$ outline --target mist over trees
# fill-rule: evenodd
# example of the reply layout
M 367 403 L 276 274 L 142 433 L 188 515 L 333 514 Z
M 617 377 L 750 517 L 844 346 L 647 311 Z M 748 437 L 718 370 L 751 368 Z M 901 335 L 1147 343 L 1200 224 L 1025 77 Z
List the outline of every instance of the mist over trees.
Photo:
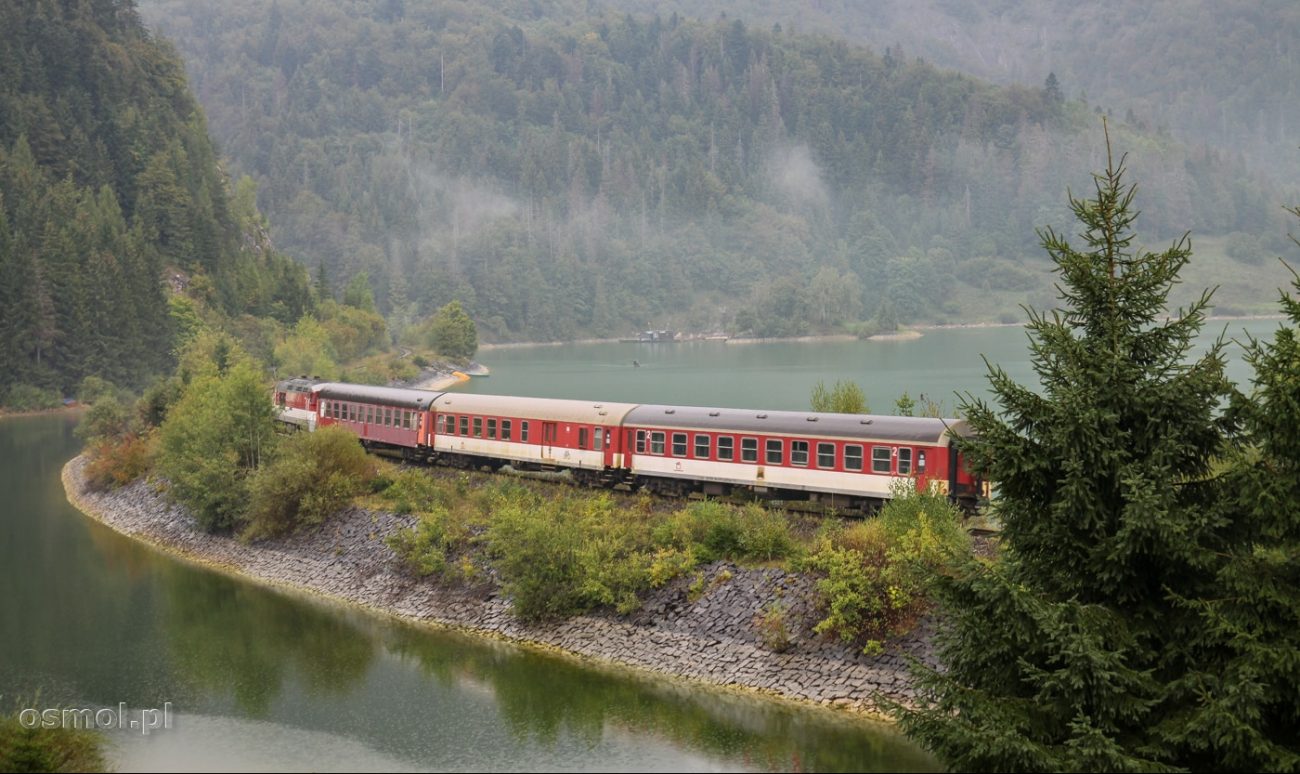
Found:
M 954 69 L 995 82 L 1036 86 L 1053 77 L 1063 98 L 1087 97 L 1089 104 L 1111 112 L 1112 119 L 1243 157 L 1253 168 L 1289 184 L 1300 171 L 1300 8 L 1284 0 L 1159 0 L 1078 4 L 1061 0 L 1013 0 L 993 4 L 976 0 L 810 0 L 776 3 L 747 0 L 661 0 L 655 4 L 661 14 L 677 13 L 710 20 L 724 14 L 758 25 L 821 33 Z M 636 0 L 604 0 L 604 5 L 636 13 L 644 7 Z
M 1028 299 L 1050 301 L 1049 267 L 1033 247 L 1034 227 L 1065 224 L 1062 191 L 1102 158 L 1091 109 L 1070 99 L 1074 86 L 994 87 L 890 51 L 879 54 L 838 41 L 731 18 L 698 23 L 675 15 L 648 16 L 593 12 L 568 1 L 525 7 L 511 4 L 240 2 L 153 2 L 143 9 L 159 30 L 177 41 L 233 170 L 254 176 L 278 245 L 341 286 L 363 270 L 374 283 L 376 304 L 398 331 L 453 300 L 460 299 L 485 338 L 551 339 L 663 326 L 786 335 L 826 330 L 879 315 L 887 298 L 891 320 L 989 318 Z M 1151 188 L 1143 219 L 1152 233 L 1279 234 L 1276 193 L 1230 160 L 1136 126 L 1120 132 Z

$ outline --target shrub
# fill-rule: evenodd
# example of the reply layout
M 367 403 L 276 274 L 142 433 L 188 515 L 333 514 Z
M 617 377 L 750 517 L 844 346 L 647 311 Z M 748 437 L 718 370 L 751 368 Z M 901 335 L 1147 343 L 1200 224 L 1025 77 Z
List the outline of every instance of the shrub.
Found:
M 565 493 L 544 499 L 517 485 L 510 489 L 498 488 L 490 505 L 492 517 L 485 535 L 490 556 L 517 614 L 526 619 L 559 617 L 579 613 L 600 605 L 612 605 L 623 614 L 639 607 L 638 593 L 649 586 L 657 556 L 648 550 L 650 540 L 645 521 L 634 511 L 618 507 L 607 494 Z
M 788 518 L 781 512 L 772 511 L 757 504 L 750 504 L 740 511 L 741 534 L 739 543 L 740 557 L 755 561 L 773 561 L 794 555 L 796 546 L 791 532 Z
M 85 413 L 79 423 L 75 433 L 90 444 L 101 440 L 110 440 L 126 434 L 130 426 L 130 414 L 127 408 L 112 395 L 108 394 L 100 397 Z
M 58 727 L 52 728 L 25 728 L 15 713 L 0 717 L 0 771 L 15 772 L 100 772 L 108 770 L 104 754 L 105 738 L 100 732 L 87 729 Z
M 79 402 L 87 404 L 94 404 L 104 398 L 116 396 L 118 388 L 110 382 L 96 375 L 85 376 L 81 382 L 76 393 L 76 397 Z
M 317 525 L 346 504 L 354 496 L 364 491 L 373 472 L 373 465 L 352 432 L 338 427 L 323 427 L 312 433 L 297 434 L 282 443 L 271 462 L 258 469 L 249 479 L 250 499 L 241 538 L 253 539 L 283 535 L 307 526 Z
M 101 491 L 122 487 L 145 475 L 151 467 L 153 450 L 152 437 L 148 436 L 143 437 L 129 433 L 120 437 L 100 439 L 90 448 L 90 460 L 85 469 L 86 481 L 92 490 Z
M 741 509 L 713 501 L 695 502 L 674 513 L 655 527 L 652 532 L 653 545 L 661 549 L 690 550 L 699 562 L 705 563 L 719 559 L 766 561 L 787 557 L 794 552 L 795 544 L 785 515 L 753 504 Z
M 776 653 L 782 653 L 788 650 L 792 643 L 788 620 L 788 607 L 779 600 L 772 600 L 764 609 L 762 613 L 755 617 L 754 625 L 760 639 L 767 648 Z
M 582 525 L 576 520 L 563 518 L 552 502 L 532 509 L 521 503 L 509 503 L 497 512 L 487 534 L 489 548 L 502 579 L 505 592 L 510 596 L 515 613 L 524 619 L 533 620 L 573 615 L 583 609 L 583 572 L 579 557 L 583 536 Z
M 435 508 L 448 506 L 448 496 L 435 480 L 424 471 L 409 468 L 400 470 L 392 474 L 383 474 L 373 479 L 376 487 L 383 486 L 377 490 L 381 498 L 389 504 L 393 511 L 400 514 L 432 512 Z
M 17 384 L 10 387 L 4 398 L 4 404 L 15 411 L 31 411 L 57 408 L 62 405 L 62 401 L 58 393 L 52 390 L 25 384 Z
M 411 571 L 420 576 L 442 575 L 455 565 L 450 563 L 450 557 L 463 544 L 465 537 L 463 530 L 456 530 L 446 510 L 424 514 L 414 527 L 401 530 L 388 538 L 388 544 Z
M 924 587 L 930 576 L 969 548 L 969 539 L 961 526 L 962 515 L 943 495 L 911 491 L 912 481 L 906 480 L 895 486 L 894 497 L 873 520 L 821 535 L 814 550 L 800 563 L 801 568 L 823 574 L 817 585 L 826 615 L 815 627 L 815 631 L 839 637 L 846 642 L 865 641 L 864 652 L 879 653 L 882 638 L 904 632 L 928 604 Z

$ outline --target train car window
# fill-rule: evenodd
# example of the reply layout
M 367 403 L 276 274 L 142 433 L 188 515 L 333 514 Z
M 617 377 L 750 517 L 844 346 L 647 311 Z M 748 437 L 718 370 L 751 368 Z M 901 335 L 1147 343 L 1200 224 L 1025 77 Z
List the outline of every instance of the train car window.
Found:
M 603 450 L 604 445 L 602 441 L 603 432 L 601 427 L 595 427 L 593 430 L 593 449 L 598 451 Z
M 730 461 L 734 459 L 734 439 L 729 436 L 719 436 L 717 440 L 717 460 Z
M 672 437 L 672 456 L 683 457 L 687 455 L 687 433 L 674 433 Z
M 835 445 L 832 443 L 824 443 L 818 443 L 817 450 L 817 464 L 819 468 L 835 468 Z
M 394 425 L 393 414 L 393 410 L 390 408 L 384 408 L 384 420 L 383 422 L 384 426 L 390 426 L 390 427 Z
M 416 424 L 415 420 L 416 414 L 412 411 L 405 411 L 404 414 L 406 429 L 411 430 L 416 429 L 415 424 Z
M 923 449 L 917 452 L 917 466 L 916 468 L 918 473 L 924 473 L 926 468 L 926 453 Z
M 643 430 L 636 430 L 636 442 L 635 449 L 636 453 L 641 454 L 646 453 L 646 439 L 647 431 Z
M 702 434 L 696 434 L 694 440 L 694 457 L 701 459 L 708 459 L 710 456 L 710 450 L 711 442 L 710 436 Z
M 578 449 L 586 449 L 588 445 L 588 428 L 584 427 L 580 427 L 578 431 Z
M 650 432 L 650 454 L 663 455 L 665 448 L 665 432 Z
M 872 473 L 878 473 L 889 474 L 891 470 L 892 449 L 890 447 L 876 446 L 872 450 Z
M 910 448 L 898 448 L 898 475 L 909 475 L 911 472 L 912 454 L 913 450 Z
M 520 441 L 526 443 L 528 442 L 529 438 L 529 421 L 521 421 L 521 426 Z
M 863 447 L 859 445 L 846 445 L 844 452 L 844 466 L 846 470 L 853 471 L 861 471 L 863 468 Z
M 768 439 L 766 442 L 766 464 L 771 465 L 781 465 L 783 462 L 783 441 L 776 439 Z
M 463 436 L 469 436 L 469 417 L 466 415 L 459 415 L 459 434 Z
M 356 422 L 356 416 L 357 408 L 356 404 L 346 404 L 347 417 L 348 421 L 352 422 Z
M 791 464 L 799 466 L 807 466 L 809 453 L 809 442 L 796 440 L 791 442 Z
M 501 440 L 508 441 L 512 440 L 512 421 L 508 419 L 503 419 L 501 422 Z
M 322 401 L 322 415 L 328 417 L 329 415 L 329 405 L 328 401 Z
M 377 408 L 373 406 L 367 406 L 368 422 L 370 424 L 378 424 L 378 416 L 379 412 Z
M 487 438 L 495 440 L 497 436 L 497 419 L 487 419 Z
M 741 438 L 741 456 L 742 462 L 749 463 L 756 463 L 758 460 L 758 438 Z
M 480 417 L 473 417 L 473 436 L 480 439 L 483 435 L 483 419 Z

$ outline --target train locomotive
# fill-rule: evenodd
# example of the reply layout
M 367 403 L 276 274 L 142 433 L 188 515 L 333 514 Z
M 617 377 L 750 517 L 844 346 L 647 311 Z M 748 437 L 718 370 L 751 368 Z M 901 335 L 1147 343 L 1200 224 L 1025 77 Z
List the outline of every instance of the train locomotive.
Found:
M 515 470 L 566 470 L 577 483 L 608 487 L 621 485 L 667 495 L 703 494 L 721 497 L 744 491 L 769 500 L 813 502 L 844 512 L 869 512 L 893 495 L 900 481 L 941 493 L 971 512 L 988 487 L 968 470 L 953 440 L 968 430 L 963 420 L 787 411 L 766 411 L 468 394 L 328 382 L 302 378 L 278 382 L 273 396 L 280 421 L 304 431 L 337 424 L 354 432 L 366 448 L 399 453 L 408 460 L 470 468 L 511 466 Z

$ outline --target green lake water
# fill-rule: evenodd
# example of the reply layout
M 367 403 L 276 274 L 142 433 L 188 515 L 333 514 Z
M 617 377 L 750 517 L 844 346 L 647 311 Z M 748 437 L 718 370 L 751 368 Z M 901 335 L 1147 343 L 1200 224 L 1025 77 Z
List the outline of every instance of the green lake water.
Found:
M 935 763 L 891 729 L 831 713 L 599 669 L 497 642 L 416 627 L 264 588 L 171 559 L 89 520 L 66 503 L 59 477 L 61 466 L 79 450 L 71 414 L 0 420 L 0 706 L 153 708 L 172 703 L 174 727 L 145 736 L 125 730 L 111 733 L 112 759 L 120 769 L 263 770 L 784 770 L 851 771 L 930 769 Z M 475 380 L 464 389 L 523 395 L 745 407 L 802 408 L 816 380 L 852 379 L 864 385 L 875 411 L 888 411 L 903 389 L 954 405 L 953 391 L 985 391 L 983 353 L 1023 381 L 1030 377 L 1023 330 L 997 328 L 935 331 L 912 341 L 661 345 L 605 344 L 494 350 L 480 354 L 494 376 Z M 1230 327 L 1264 334 L 1277 323 L 1253 322 Z M 1248 374 L 1238 361 L 1230 369 L 1239 382 Z
M 863 387 L 873 413 L 892 413 L 895 399 L 906 390 L 914 400 L 924 394 L 950 412 L 957 406 L 957 393 L 986 394 L 988 372 L 982 355 L 1025 385 L 1034 383 L 1025 331 L 1018 327 L 933 329 L 917 339 L 885 341 L 759 342 L 688 342 L 668 344 L 605 343 L 494 349 L 481 352 L 477 358 L 492 370 L 491 377 L 473 379 L 460 390 L 497 394 L 688 405 L 799 410 L 808 408 L 810 392 L 819 379 L 830 385 L 839 380 L 853 380 Z M 1230 377 L 1241 383 L 1250 376 L 1232 339 L 1243 340 L 1246 333 L 1262 337 L 1278 327 L 1275 320 L 1209 322 L 1199 342 L 1202 347 L 1227 330 Z

